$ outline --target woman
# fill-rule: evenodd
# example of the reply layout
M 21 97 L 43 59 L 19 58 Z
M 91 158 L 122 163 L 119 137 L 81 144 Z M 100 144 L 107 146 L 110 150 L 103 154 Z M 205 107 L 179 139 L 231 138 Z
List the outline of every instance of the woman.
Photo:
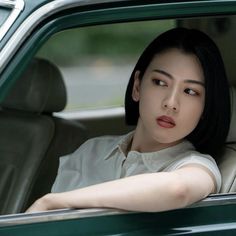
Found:
M 167 31 L 155 39 L 145 50 L 139 59 L 133 71 L 127 88 L 125 101 L 126 117 L 127 124 L 136 126 L 134 131 L 126 135 L 118 137 L 100 137 L 89 140 L 74 153 L 61 159 L 57 178 L 51 192 L 38 200 L 29 208 L 28 212 L 41 211 L 62 208 L 106 207 L 137 211 L 162 211 L 184 207 L 220 190 L 221 184 L 221 176 L 214 159 L 224 143 L 228 132 L 230 120 L 230 106 L 228 85 L 222 60 L 218 49 L 212 40 L 201 31 L 178 28 Z

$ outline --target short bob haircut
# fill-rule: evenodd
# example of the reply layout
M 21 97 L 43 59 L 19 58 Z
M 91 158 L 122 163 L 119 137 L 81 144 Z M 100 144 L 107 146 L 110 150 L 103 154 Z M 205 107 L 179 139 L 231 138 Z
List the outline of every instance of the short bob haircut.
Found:
M 196 55 L 200 62 L 203 70 L 205 82 L 205 105 L 202 117 L 197 126 L 186 138 L 192 143 L 199 152 L 209 154 L 215 157 L 215 156 L 220 150 L 225 142 L 229 130 L 230 120 L 230 102 L 229 87 L 222 58 L 218 48 L 214 42 L 204 33 L 196 29 L 174 28 L 160 35 L 151 42 L 141 55 L 131 75 L 127 88 L 125 98 L 125 103 L 126 121 L 127 125 L 136 125 L 139 117 L 139 102 L 135 102 L 132 98 L 132 92 L 134 81 L 134 76 L 136 71 L 140 71 L 140 81 L 154 56 L 172 48 L 176 48 L 185 53 Z

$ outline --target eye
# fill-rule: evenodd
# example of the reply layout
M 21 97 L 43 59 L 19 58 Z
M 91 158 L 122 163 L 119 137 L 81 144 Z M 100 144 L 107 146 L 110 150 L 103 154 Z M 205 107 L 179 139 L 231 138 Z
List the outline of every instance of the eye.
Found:
M 200 94 L 192 89 L 188 88 L 184 90 L 185 93 L 192 96 L 196 96 Z
M 162 86 L 167 86 L 167 83 L 159 79 L 154 79 L 152 80 L 155 85 Z

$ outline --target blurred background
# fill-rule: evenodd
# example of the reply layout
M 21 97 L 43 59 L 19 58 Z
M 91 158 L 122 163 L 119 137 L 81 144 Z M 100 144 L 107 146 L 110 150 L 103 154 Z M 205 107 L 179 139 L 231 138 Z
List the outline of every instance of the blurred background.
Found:
M 159 34 L 171 28 L 175 27 L 176 22 L 173 20 L 166 20 L 162 21 L 152 21 L 129 23 L 123 23 L 107 25 L 95 26 L 67 30 L 59 33 L 50 38 L 47 43 L 45 43 L 36 56 L 46 58 L 56 64 L 60 69 L 63 75 L 66 84 L 68 96 L 68 102 L 64 112 L 70 112 L 84 110 L 118 107 L 123 107 L 125 90 L 131 73 L 140 55 L 146 46 Z

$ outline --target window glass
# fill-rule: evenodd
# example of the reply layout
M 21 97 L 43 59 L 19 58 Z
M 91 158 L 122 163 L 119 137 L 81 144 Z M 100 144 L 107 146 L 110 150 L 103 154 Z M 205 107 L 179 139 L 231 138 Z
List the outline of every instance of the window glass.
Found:
M 123 105 L 125 90 L 129 77 L 136 62 L 140 54 L 148 43 L 157 35 L 170 28 L 175 27 L 175 20 L 166 20 L 162 21 L 152 21 L 129 23 L 123 23 L 108 25 L 104 25 L 93 27 L 87 27 L 67 30 L 54 35 L 40 50 L 36 56 L 46 58 L 58 65 L 64 78 L 67 89 L 68 101 L 65 111 L 73 111 L 102 108 L 119 107 Z

